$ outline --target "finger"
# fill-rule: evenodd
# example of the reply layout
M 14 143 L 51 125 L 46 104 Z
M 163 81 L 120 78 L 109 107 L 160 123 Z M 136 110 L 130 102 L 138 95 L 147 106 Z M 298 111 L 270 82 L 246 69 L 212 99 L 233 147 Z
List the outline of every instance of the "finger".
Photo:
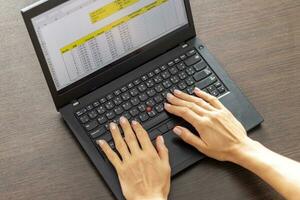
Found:
M 197 136 L 191 132 L 186 128 L 180 126 L 176 126 L 173 130 L 175 134 L 176 134 L 184 141 L 189 144 L 193 146 L 200 151 L 203 152 L 206 146 L 206 145 L 199 136 Z
M 130 124 L 126 118 L 125 117 L 121 117 L 120 120 L 120 124 L 123 130 L 125 137 L 125 139 L 131 153 L 133 154 L 138 152 L 138 150 L 140 150 L 137 139 L 132 129 Z
M 186 107 L 177 106 L 166 103 L 165 104 L 165 110 L 172 114 L 182 118 L 186 121 L 193 125 L 197 130 L 199 123 L 202 123 L 202 117 L 198 115 L 194 112 L 188 108 Z
M 167 93 L 167 98 L 168 102 L 172 104 L 173 105 L 177 106 L 186 107 L 190 109 L 199 115 L 203 116 L 203 115 L 207 114 L 207 110 L 206 110 L 203 108 L 197 105 L 193 102 L 191 102 L 180 99 L 177 97 L 169 93 L 168 95 Z
M 185 93 L 181 91 L 177 90 L 175 90 L 174 93 L 175 96 L 183 100 L 190 102 L 192 102 L 205 109 L 211 111 L 215 109 L 208 103 L 202 99 Z
M 157 137 L 156 141 L 156 145 L 159 156 L 161 159 L 165 164 L 169 164 L 169 155 L 168 150 L 164 142 L 164 140 L 163 136 L 158 136 L 160 137 Z
M 200 98 L 201 98 L 207 102 L 214 107 L 218 109 L 220 109 L 224 107 L 222 103 L 218 100 L 219 99 L 205 92 L 200 90 L 199 88 L 195 88 L 194 93 Z
M 107 142 L 103 140 L 99 140 L 98 142 L 97 140 L 97 143 L 103 151 L 106 156 L 115 168 L 117 170 L 119 169 L 122 163 L 119 157 L 110 147 L 107 143 Z
M 121 135 L 120 131 L 117 125 L 118 124 L 112 123 L 110 125 L 110 130 L 112 134 L 116 148 L 120 154 L 122 158 L 122 160 L 127 160 L 125 159 L 129 158 L 130 154 L 127 146 Z
M 153 144 L 152 144 L 148 134 L 146 131 L 139 122 L 136 121 L 132 121 L 132 126 L 140 144 L 142 148 L 143 149 L 147 150 L 151 150 L 155 151 Z

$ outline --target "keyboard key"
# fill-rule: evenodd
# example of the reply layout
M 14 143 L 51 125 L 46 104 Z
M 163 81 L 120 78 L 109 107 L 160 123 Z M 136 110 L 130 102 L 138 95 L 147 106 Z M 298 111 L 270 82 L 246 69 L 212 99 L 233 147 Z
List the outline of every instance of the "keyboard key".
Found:
M 138 88 L 140 92 L 144 92 L 147 88 L 147 86 L 146 85 L 142 83 L 142 84 L 139 85 Z
M 120 97 L 116 97 L 113 101 L 115 105 L 120 105 L 122 103 L 122 99 Z
M 113 99 L 114 96 L 111 94 L 110 94 L 106 96 L 107 100 L 109 100 Z
M 93 120 L 95 121 L 92 121 L 84 125 L 84 126 L 87 132 L 88 130 L 88 132 L 96 128 L 98 125 L 97 121 Z
M 150 99 L 146 101 L 146 105 L 149 107 L 153 107 L 155 105 L 155 101 L 152 99 Z
M 208 77 L 205 79 L 197 83 L 196 84 L 197 87 L 201 89 L 203 89 L 207 87 L 217 81 L 217 77 L 214 75 L 210 75 L 212 76 Z
M 187 59 L 187 56 L 186 55 L 182 55 L 181 54 L 180 59 L 183 60 Z
M 162 70 L 158 68 L 154 70 L 155 75 L 156 74 L 159 74 L 161 71 Z
M 184 63 L 182 62 L 177 65 L 177 69 L 181 71 L 185 69 L 186 67 Z
M 128 119 L 129 121 L 131 118 L 131 114 L 127 112 L 125 112 L 121 115 L 124 117 Z
M 95 139 L 106 133 L 107 130 L 103 127 L 100 127 L 98 128 L 92 132 L 91 131 L 90 136 L 94 139 Z
M 176 58 L 175 60 L 174 58 L 174 61 L 176 64 L 182 61 L 181 60 L 180 58 Z
M 189 51 L 186 53 L 187 56 L 190 57 L 196 54 L 196 50 L 194 49 Z
M 142 112 L 146 111 L 146 105 L 142 104 L 138 106 L 139 111 Z
M 174 61 L 170 61 L 168 64 L 169 67 L 171 67 L 175 65 Z
M 127 111 L 128 110 L 132 108 L 132 104 L 129 102 L 127 102 L 122 105 L 122 107 L 125 108 L 123 109 Z
M 164 65 L 159 68 L 163 71 L 167 69 L 167 67 L 168 66 Z
M 156 75 L 158 76 L 154 77 L 154 79 L 152 79 L 156 82 L 154 83 L 159 83 L 164 80 L 162 78 L 160 75 Z
M 114 112 L 117 114 L 115 115 L 120 115 L 124 110 L 123 111 L 122 107 L 118 107 L 114 109 Z
M 202 71 L 197 73 L 193 76 L 196 81 L 199 81 L 205 78 L 211 74 L 212 73 L 210 69 L 207 68 L 203 70 Z
M 84 124 L 85 123 L 89 122 L 89 117 L 86 115 L 84 115 L 79 118 L 80 122 Z
M 195 55 L 185 60 L 185 64 L 188 66 L 190 66 L 196 64 L 196 63 L 201 61 L 202 59 L 200 55 L 199 54 L 195 54 Z
M 187 86 L 184 82 L 181 82 L 178 86 L 180 90 L 184 90 Z
M 149 72 L 148 75 L 149 78 L 151 78 L 156 74 L 153 72 Z
M 138 98 L 133 98 L 129 101 L 131 102 L 133 106 L 137 106 L 140 102 Z
M 148 112 L 149 117 L 153 118 L 154 117 L 157 115 L 156 111 L 152 110 L 151 112 Z
M 134 82 L 135 85 L 138 85 L 142 82 L 138 79 L 136 79 Z
M 162 96 L 160 94 L 156 96 L 155 95 L 154 99 L 156 103 L 159 103 L 163 101 L 164 100 Z
M 155 106 L 155 110 L 160 113 L 160 112 L 164 111 L 164 107 L 163 104 L 158 104 L 160 105 Z
M 170 77 L 170 73 L 167 71 L 166 71 L 161 74 L 161 75 L 163 79 L 168 79 Z
M 134 83 L 130 83 L 126 86 L 130 89 L 134 87 Z
M 130 95 L 133 97 L 137 95 L 138 95 L 139 92 L 138 91 L 135 87 L 134 89 L 130 90 Z
M 147 91 L 147 94 L 149 97 L 153 97 L 156 93 L 154 89 L 151 89 Z
M 139 117 L 139 119 L 142 121 L 140 122 L 144 122 L 148 120 L 149 118 L 149 117 L 146 113 L 142 113 Z
M 171 79 L 170 79 L 173 84 L 175 84 L 179 82 L 181 80 L 177 77 L 179 76 L 174 75 L 176 76 L 171 77 Z
M 106 111 L 104 107 L 102 106 L 101 106 L 96 109 L 99 114 L 102 114 Z
M 190 77 L 186 79 L 186 84 L 189 86 L 193 85 L 195 82 L 193 78 L 194 77 Z
M 219 94 L 218 90 L 215 90 L 211 92 L 212 95 L 216 97 L 220 96 L 219 95 Z
M 222 94 L 226 92 L 226 90 L 224 86 L 222 86 L 218 88 L 219 93 Z
M 158 126 L 158 130 L 162 133 L 165 133 L 169 131 L 168 128 L 167 124 L 164 124 L 159 127 Z
M 92 110 L 94 108 L 93 105 L 89 105 L 85 108 L 89 111 Z
M 194 68 L 193 67 L 189 67 L 189 69 L 188 67 L 186 71 L 189 76 L 192 76 L 195 72 Z
M 179 70 L 175 67 L 173 67 L 169 70 L 172 75 L 176 74 L 178 71 Z
M 76 112 L 77 117 L 79 117 L 88 111 L 84 108 Z
M 156 86 L 155 89 L 157 93 L 159 93 L 164 90 L 164 89 L 163 85 L 160 84 Z
M 103 124 L 107 122 L 107 120 L 105 116 L 101 116 L 97 119 L 100 124 Z
M 219 81 L 217 82 L 213 85 L 217 88 L 221 87 L 222 85 Z
M 88 116 L 92 119 L 93 119 L 97 117 L 98 115 L 98 113 L 94 110 L 90 112 L 89 111 Z
M 202 70 L 208 67 L 208 65 L 203 61 L 201 62 L 200 62 L 196 64 L 193 66 L 194 68 L 197 72 Z
M 172 83 L 168 80 L 166 81 L 165 82 L 164 80 L 163 85 L 166 89 L 172 86 Z
M 100 101 L 101 104 L 103 104 L 107 101 L 106 98 L 101 98 Z
M 195 87 L 188 87 L 187 89 L 187 93 L 191 95 L 195 92 L 194 91 Z
M 146 101 L 148 98 L 147 94 L 143 93 L 144 94 L 139 95 L 139 99 L 142 101 Z
M 179 78 L 182 80 L 186 78 L 187 76 L 188 75 L 184 72 L 182 72 L 178 74 Z
M 212 92 L 212 91 L 216 90 L 215 86 L 213 85 L 209 86 L 207 89 L 211 94 Z
M 142 81 L 144 81 L 148 80 L 148 79 L 147 75 L 145 75 L 141 77 Z
M 106 116 L 108 120 L 111 120 L 116 116 L 114 112 L 112 111 L 110 111 L 106 113 Z
M 146 81 L 146 84 L 149 89 L 151 87 L 154 86 L 154 81 L 150 79 L 151 80 Z
M 130 94 L 127 92 L 126 92 L 121 95 L 121 96 L 124 101 L 128 100 L 129 98 L 130 100 Z
M 126 92 L 127 91 L 127 87 L 125 86 L 121 88 L 122 93 L 123 92 Z
M 138 115 L 139 113 L 139 111 L 135 108 L 129 111 L 132 116 L 134 117 Z
M 97 101 L 96 100 L 93 104 L 94 107 L 96 107 L 100 106 L 100 103 Z
M 121 94 L 121 91 L 120 90 L 116 90 L 115 92 L 114 90 L 114 94 L 117 96 Z
M 108 110 L 112 109 L 114 106 L 114 104 L 110 101 L 106 103 L 105 106 Z

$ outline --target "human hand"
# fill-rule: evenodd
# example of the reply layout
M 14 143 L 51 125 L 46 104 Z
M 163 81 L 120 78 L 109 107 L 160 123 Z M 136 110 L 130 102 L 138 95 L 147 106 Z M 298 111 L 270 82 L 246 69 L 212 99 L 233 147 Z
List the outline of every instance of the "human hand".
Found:
M 167 98 L 169 103 L 165 103 L 165 108 L 168 112 L 177 116 L 181 117 L 192 125 L 197 130 L 198 134 L 196 135 L 192 133 L 184 127 L 176 126 L 173 131 L 187 143 L 193 146 L 201 152 L 208 156 L 221 161 L 230 161 L 234 162 L 237 155 L 239 153 L 251 143 L 251 139 L 249 139 L 243 126 L 232 114 L 216 97 L 212 96 L 207 93 L 196 88 L 194 92 L 197 97 L 189 95 L 177 90 L 174 91 L 174 95 L 168 94 Z
M 99 139 L 98 143 L 112 164 L 115 168 L 118 175 L 124 197 L 128 200 L 166 200 L 168 196 L 170 188 L 170 180 L 171 170 L 169 162 L 168 150 L 164 143 L 163 137 L 159 136 L 156 141 L 157 152 L 152 144 L 147 133 L 141 125 L 137 122 L 133 121 L 131 126 L 127 119 L 121 116 L 120 120 L 120 124 L 123 130 L 125 137 L 125 141 L 121 135 L 118 126 L 114 123 L 110 123 L 110 128 L 115 144 L 116 148 L 120 154 L 121 158 L 115 153 L 105 141 Z

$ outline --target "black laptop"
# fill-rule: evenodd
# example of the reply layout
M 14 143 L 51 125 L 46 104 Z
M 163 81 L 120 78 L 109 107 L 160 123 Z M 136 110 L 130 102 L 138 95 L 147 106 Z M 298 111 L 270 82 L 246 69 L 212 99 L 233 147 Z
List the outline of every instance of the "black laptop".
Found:
M 148 132 L 150 137 L 154 141 L 157 136 L 163 135 L 170 152 L 170 159 L 173 175 L 205 157 L 184 143 L 171 132 L 175 124 L 184 124 L 184 121 L 166 113 L 163 106 L 166 95 L 176 89 L 192 94 L 195 86 L 219 98 L 222 103 L 240 120 L 248 131 L 264 121 L 261 117 L 205 46 L 196 36 L 189 0 L 42 0 L 22 10 L 22 14 L 53 98 L 56 107 L 90 159 L 111 190 L 118 199 L 124 199 L 116 174 L 113 168 L 96 144 L 97 139 L 107 140 L 112 149 L 116 149 L 107 125 L 111 122 L 117 122 L 121 116 L 140 121 Z

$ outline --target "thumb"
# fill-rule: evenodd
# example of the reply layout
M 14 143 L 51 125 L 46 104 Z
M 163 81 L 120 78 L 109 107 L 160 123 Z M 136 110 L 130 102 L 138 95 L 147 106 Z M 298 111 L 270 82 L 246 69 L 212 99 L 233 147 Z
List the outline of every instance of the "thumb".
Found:
M 201 140 L 202 139 L 191 132 L 191 131 L 186 128 L 180 126 L 176 126 L 173 130 L 175 134 L 179 136 L 183 141 L 193 146 L 200 151 L 203 152 L 203 151 L 205 147 L 205 143 Z
M 168 150 L 164 142 L 164 140 L 163 136 L 159 136 L 158 138 L 157 136 L 156 142 L 157 150 L 160 158 L 165 162 L 169 164 L 169 155 Z

